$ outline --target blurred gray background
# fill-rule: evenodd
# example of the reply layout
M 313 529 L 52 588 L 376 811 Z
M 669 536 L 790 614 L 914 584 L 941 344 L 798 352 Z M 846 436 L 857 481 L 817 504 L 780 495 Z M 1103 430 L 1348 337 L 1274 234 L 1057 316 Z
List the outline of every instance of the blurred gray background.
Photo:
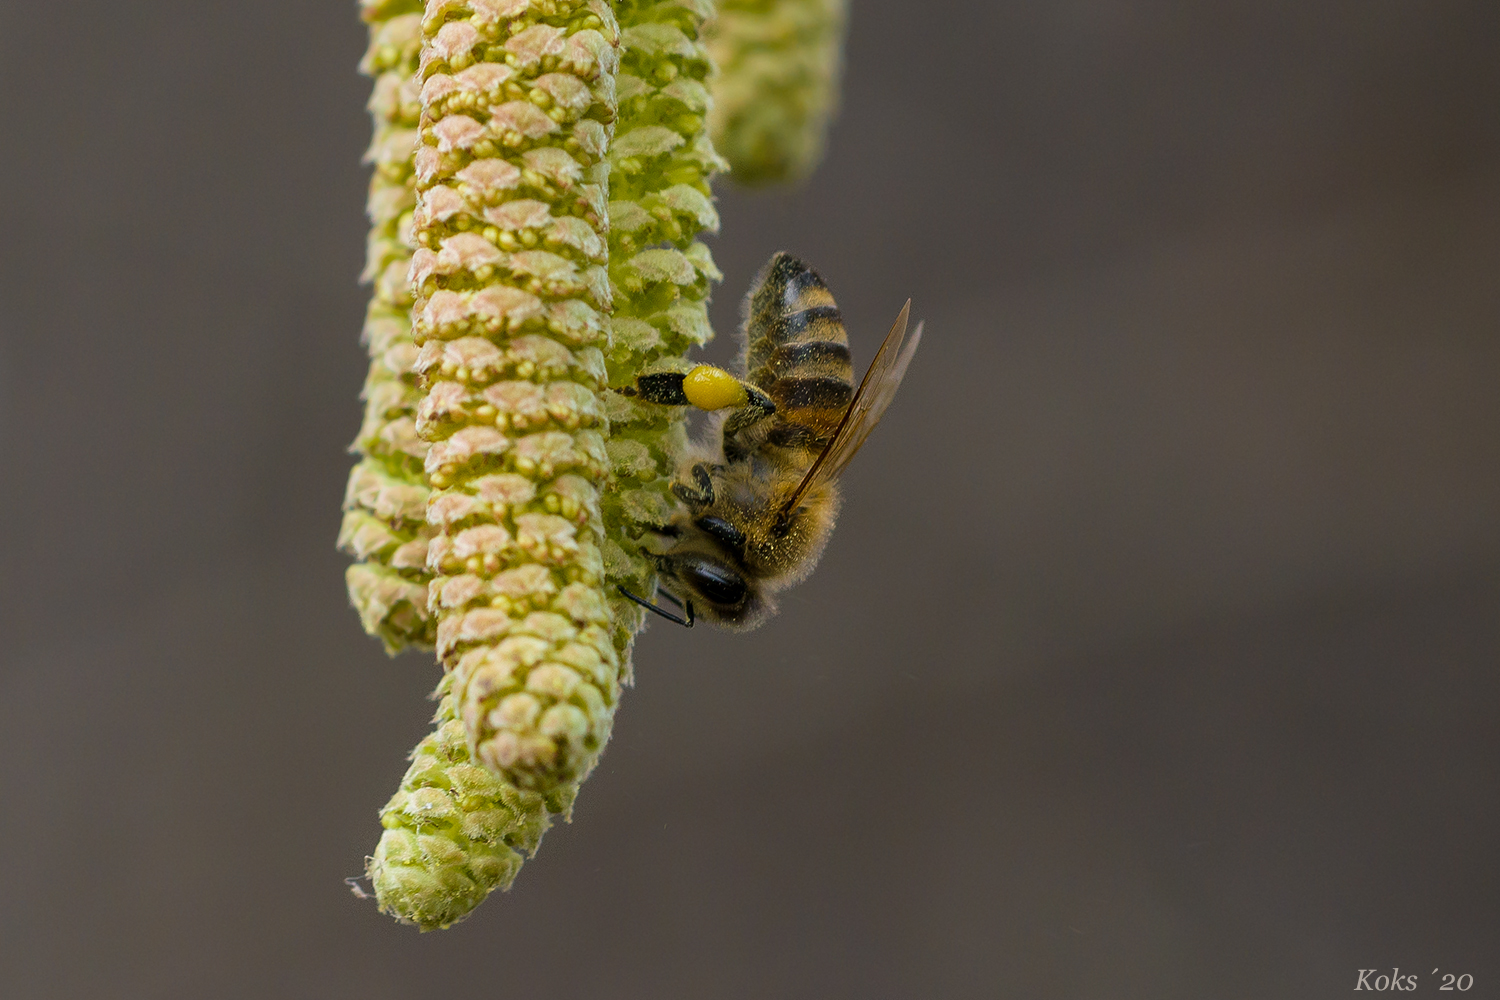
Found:
M 418 936 L 345 889 L 378 836 L 377 815 L 427 724 L 435 667 L 419 654 L 388 660 L 348 610 L 334 537 L 359 409 L 366 81 L 354 73 L 365 40 L 352 2 L 81 2 L 7 9 L 0 62 L 7 153 L 0 164 L 0 532 L 0 995 L 7 997 L 407 997 L 456 993 L 607 998 L 1322 998 L 1348 993 L 1362 968 L 1474 975 L 1473 997 L 1500 994 L 1500 28 L 1500 4 L 1472 2 L 856 1 L 843 107 L 824 167 L 802 191 L 750 195 L 723 185 L 716 360 L 731 356 L 738 300 L 759 263 L 782 247 L 814 261 L 840 299 L 863 364 L 907 295 L 929 332 L 900 398 L 847 478 L 847 512 L 821 567 L 770 625 L 749 636 L 650 628 L 604 762 L 511 891 L 450 932 Z

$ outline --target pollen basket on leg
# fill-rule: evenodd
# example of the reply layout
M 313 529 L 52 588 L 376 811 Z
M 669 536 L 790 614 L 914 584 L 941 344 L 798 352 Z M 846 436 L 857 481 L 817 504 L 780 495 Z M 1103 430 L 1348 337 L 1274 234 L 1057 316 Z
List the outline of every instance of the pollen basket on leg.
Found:
M 422 466 L 433 492 L 426 506 L 428 590 L 425 608 L 436 619 L 436 652 L 452 676 L 455 709 L 476 761 L 518 788 L 550 794 L 586 776 L 607 739 L 619 688 L 619 667 L 603 585 L 601 488 L 607 474 L 604 354 L 612 296 L 607 268 L 608 144 L 614 127 L 618 30 L 610 5 L 597 0 L 432 0 L 421 21 L 420 104 L 409 276 L 413 305 L 413 372 L 426 391 L 412 415 L 414 431 L 429 445 Z

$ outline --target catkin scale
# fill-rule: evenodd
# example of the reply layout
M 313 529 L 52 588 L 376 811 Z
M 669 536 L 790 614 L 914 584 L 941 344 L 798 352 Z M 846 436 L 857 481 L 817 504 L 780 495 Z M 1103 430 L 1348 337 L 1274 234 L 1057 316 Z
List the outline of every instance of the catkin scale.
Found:
M 380 815 L 385 832 L 366 866 L 382 910 L 425 931 L 448 926 L 470 913 L 491 891 L 510 887 L 526 856 L 534 853 L 550 822 L 549 809 L 564 810 L 572 795 L 550 802 L 537 793 L 523 790 L 472 762 L 447 675 L 437 693 L 440 699 L 433 732 L 413 750 L 412 762 L 397 791 Z

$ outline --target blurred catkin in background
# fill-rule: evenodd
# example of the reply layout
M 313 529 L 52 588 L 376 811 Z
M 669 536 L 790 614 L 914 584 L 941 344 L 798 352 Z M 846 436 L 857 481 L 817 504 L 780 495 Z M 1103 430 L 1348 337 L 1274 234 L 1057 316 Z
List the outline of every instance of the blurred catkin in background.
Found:
M 722 0 L 707 32 L 709 49 L 719 69 L 709 127 L 717 149 L 728 160 L 734 180 L 748 186 L 803 180 L 813 171 L 822 155 L 829 120 L 836 110 L 848 0 Z

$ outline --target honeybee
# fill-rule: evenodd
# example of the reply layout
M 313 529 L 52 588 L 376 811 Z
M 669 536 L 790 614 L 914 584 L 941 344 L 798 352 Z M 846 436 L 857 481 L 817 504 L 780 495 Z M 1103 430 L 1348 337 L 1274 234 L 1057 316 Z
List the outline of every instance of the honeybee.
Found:
M 892 401 L 921 338 L 921 324 L 906 338 L 910 301 L 904 306 L 856 391 L 846 331 L 835 301 L 821 277 L 804 262 L 784 252 L 776 254 L 758 275 L 745 301 L 739 376 L 705 364 L 685 373 L 647 373 L 619 391 L 653 403 L 715 411 L 707 437 L 691 446 L 670 489 L 683 505 L 667 524 L 655 527 L 643 548 L 657 565 L 660 593 L 684 612 L 681 617 L 621 588 L 621 593 L 657 614 L 691 628 L 697 615 L 735 631 L 755 628 L 776 611 L 775 594 L 812 572 L 829 538 L 841 503 L 837 480 Z

